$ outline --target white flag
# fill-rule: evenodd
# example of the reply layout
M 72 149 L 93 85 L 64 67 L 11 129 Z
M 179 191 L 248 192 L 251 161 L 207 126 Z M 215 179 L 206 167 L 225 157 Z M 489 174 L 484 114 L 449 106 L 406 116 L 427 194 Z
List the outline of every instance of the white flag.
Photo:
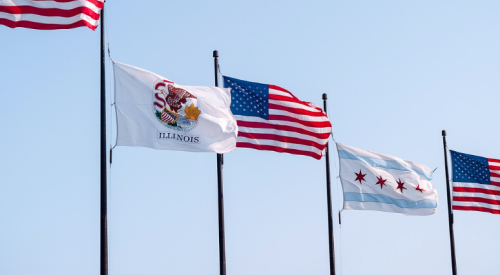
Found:
M 159 75 L 136 67 L 113 61 L 115 80 L 115 105 L 117 117 L 117 146 L 139 146 L 157 149 L 204 152 L 228 153 L 236 148 L 237 124 L 230 110 L 231 97 L 229 89 L 204 86 L 184 86 L 178 85 Z
M 337 143 L 337 147 L 340 160 L 340 174 L 344 195 L 344 210 L 372 210 L 401 213 L 408 215 L 430 215 L 436 213 L 437 203 L 437 192 L 431 182 L 433 171 L 427 166 L 388 155 L 371 152 Z

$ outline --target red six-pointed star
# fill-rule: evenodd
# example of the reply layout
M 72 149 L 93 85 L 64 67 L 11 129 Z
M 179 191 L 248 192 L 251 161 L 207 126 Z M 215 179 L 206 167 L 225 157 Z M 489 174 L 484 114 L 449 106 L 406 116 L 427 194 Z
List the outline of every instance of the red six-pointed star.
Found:
M 367 181 L 363 178 L 367 175 L 366 174 L 362 174 L 361 169 L 359 173 L 353 172 L 356 174 L 356 178 L 355 181 L 359 181 L 360 183 L 361 185 L 362 183 L 362 181 Z
M 398 186 L 397 189 L 400 189 L 401 193 L 403 193 L 403 189 L 408 189 L 404 187 L 404 185 L 405 183 L 401 181 L 401 180 L 400 178 L 397 182 Z
M 386 183 L 387 179 L 383 179 L 382 176 L 378 176 L 380 177 L 377 177 L 378 181 L 376 184 L 380 184 L 381 190 L 385 184 L 386 186 L 385 181 Z
M 423 188 L 420 188 L 419 184 L 416 188 L 416 190 L 420 191 L 422 194 L 424 190 Z

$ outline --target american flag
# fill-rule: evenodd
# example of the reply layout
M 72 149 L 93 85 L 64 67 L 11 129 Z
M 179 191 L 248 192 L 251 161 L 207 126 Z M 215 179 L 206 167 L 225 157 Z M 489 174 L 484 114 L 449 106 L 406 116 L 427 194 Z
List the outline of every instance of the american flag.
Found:
M 12 28 L 20 27 L 27 28 L 45 30 L 68 29 L 86 26 L 94 31 L 98 24 L 101 10 L 104 4 L 104 0 L 0 0 L 0 24 Z
M 453 182 L 453 204 L 452 208 L 456 210 L 465 210 L 489 212 L 495 214 L 500 214 L 500 160 L 476 156 L 457 152 L 450 150 L 452 160 Z
M 327 144 L 331 129 L 331 124 L 325 113 L 317 106 L 311 103 L 301 101 L 290 92 L 278 86 L 245 81 L 224 76 L 224 87 L 231 88 L 231 110 L 237 121 L 238 127 L 237 147 L 250 148 L 260 150 L 267 150 L 309 156 L 320 160 L 323 151 Z

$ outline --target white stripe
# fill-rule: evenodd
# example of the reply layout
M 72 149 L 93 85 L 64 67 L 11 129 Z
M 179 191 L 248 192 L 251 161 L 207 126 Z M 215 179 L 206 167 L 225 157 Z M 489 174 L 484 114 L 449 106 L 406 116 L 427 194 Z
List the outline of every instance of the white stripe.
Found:
M 82 14 L 77 15 L 72 17 L 66 17 L 44 16 L 29 14 L 14 15 L 12 14 L 0 13 L 0 18 L 5 19 L 16 22 L 22 21 L 26 21 L 39 23 L 46 24 L 53 24 L 68 25 L 79 21 L 84 20 L 90 23 L 91 25 L 96 26 L 98 25 L 98 21 L 93 19 L 86 15 Z
M 487 199 L 496 200 L 500 201 L 500 196 L 496 195 L 491 195 L 482 193 L 472 192 L 455 192 L 454 190 L 453 195 L 455 197 L 466 197 L 479 198 L 483 198 Z
M 46 9 L 52 8 L 65 10 L 69 10 L 80 7 L 87 7 L 97 13 L 100 13 L 100 8 L 96 7 L 93 3 L 86 1 L 59 2 L 52 1 L 48 1 L 16 0 L 0 0 L 0 6 L 29 6 Z M 103 0 L 98 0 L 99 2 L 103 2 Z
M 276 115 L 283 115 L 289 117 L 295 118 L 303 121 L 306 122 L 310 121 L 315 122 L 323 122 L 328 121 L 330 120 L 326 117 L 322 116 L 321 117 L 315 116 L 301 115 L 282 110 L 273 109 L 269 109 L 269 114 Z
M 278 90 L 270 88 L 269 89 L 269 94 L 280 95 L 278 96 L 283 96 L 291 98 L 293 98 L 290 94 L 290 93 L 285 92 Z
M 475 202 L 456 201 L 453 201 L 453 205 L 460 206 L 468 206 L 481 207 L 496 210 L 500 210 L 500 205 L 494 205 L 485 203 Z
M 479 189 L 491 190 L 500 191 L 500 187 L 495 186 L 491 185 L 483 184 L 471 183 L 457 182 L 453 182 L 453 186 L 462 187 L 481 188 Z
M 329 139 L 322 139 L 302 134 L 296 132 L 284 131 L 272 129 L 255 128 L 247 127 L 243 127 L 239 126 L 238 132 L 241 133 L 246 133 L 267 134 L 272 134 L 281 136 L 288 137 L 298 138 L 306 140 L 310 140 L 319 144 L 323 145 L 327 143 Z
M 243 142 L 260 145 L 267 145 L 279 147 L 283 148 L 300 150 L 305 151 L 309 151 L 314 153 L 320 155 L 322 154 L 322 150 L 317 149 L 316 147 L 303 145 L 299 144 L 290 143 L 286 143 L 272 140 L 265 140 L 261 139 L 257 140 L 238 136 L 237 138 L 237 142 Z
M 500 182 L 500 178 L 498 177 L 490 177 L 490 181 L 493 182 Z
M 271 121 L 258 117 L 248 116 L 234 115 L 235 119 L 241 121 L 255 122 L 268 123 L 266 124 L 280 125 L 291 126 L 304 129 L 315 133 L 330 133 L 331 131 L 331 127 L 321 127 L 317 128 L 313 127 L 309 127 L 305 128 L 304 125 L 298 123 L 286 121 L 279 121 L 275 120 Z
M 422 164 L 411 161 L 407 161 L 397 157 L 390 155 L 378 153 L 373 152 L 342 144 L 336 143 L 339 150 L 344 150 L 358 156 L 374 159 L 379 159 L 383 161 L 395 161 L 413 170 L 420 171 L 427 175 L 432 175 L 433 171 L 428 167 Z
M 488 162 L 488 163 L 490 167 L 490 169 L 493 168 L 492 170 L 500 170 L 500 163 L 496 162 Z
M 301 109 L 312 112 L 317 113 L 322 113 L 322 111 L 320 111 L 317 109 L 313 107 L 307 106 L 304 105 L 299 103 L 286 101 L 271 99 L 269 99 L 269 103 L 292 108 Z

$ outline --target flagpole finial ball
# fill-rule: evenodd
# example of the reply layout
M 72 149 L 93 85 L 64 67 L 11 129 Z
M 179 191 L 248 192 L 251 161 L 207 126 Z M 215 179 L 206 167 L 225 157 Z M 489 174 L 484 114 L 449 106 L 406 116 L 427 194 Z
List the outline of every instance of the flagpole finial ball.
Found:
M 442 130 L 442 136 L 446 136 L 446 130 Z
M 327 94 L 325 93 L 323 93 L 322 98 L 323 100 L 327 100 Z
M 213 56 L 214 58 L 219 56 L 218 53 L 218 51 L 216 50 L 213 51 Z

